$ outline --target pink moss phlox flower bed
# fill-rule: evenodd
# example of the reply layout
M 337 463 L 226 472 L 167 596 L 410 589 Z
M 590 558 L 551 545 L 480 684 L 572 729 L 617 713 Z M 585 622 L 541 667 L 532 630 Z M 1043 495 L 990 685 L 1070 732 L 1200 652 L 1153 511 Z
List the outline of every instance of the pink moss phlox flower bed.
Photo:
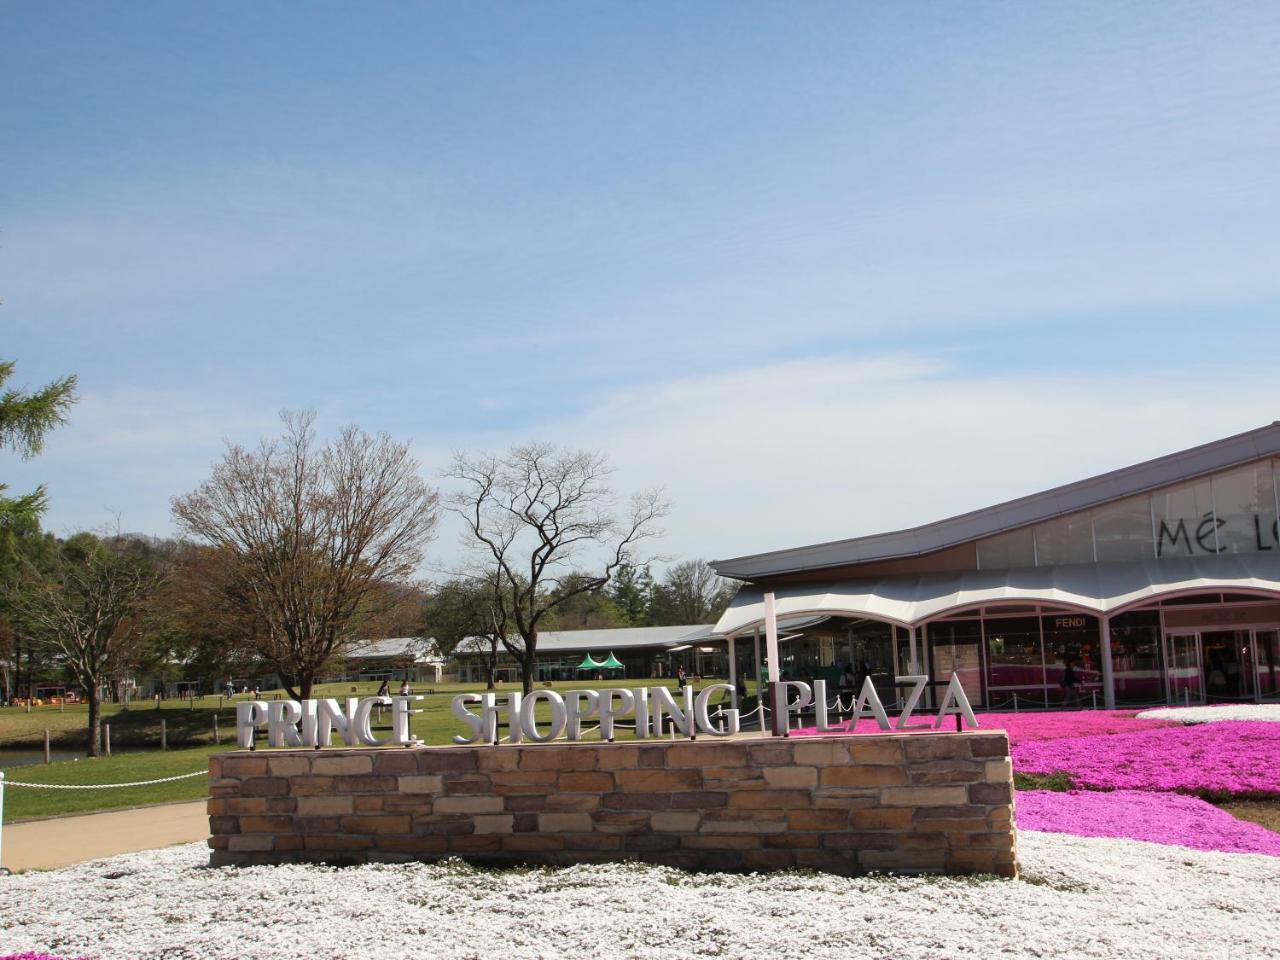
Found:
M 1019 791 L 1016 802 L 1016 821 L 1020 829 L 1094 837 L 1116 837 L 1189 847 L 1198 850 L 1238 853 L 1257 853 L 1280 857 L 1280 835 L 1256 824 L 1240 820 L 1200 799 L 1182 795 L 1119 790 L 1105 793 L 1084 791 L 1057 792 L 1045 791 Z
M 1011 745 L 1033 741 L 1115 734 L 1180 725 L 1176 721 L 1160 719 L 1144 720 L 1135 719 L 1135 710 L 1107 711 L 1084 710 L 1080 711 L 978 713 L 977 718 L 982 730 L 1005 729 L 1008 733 Z M 933 715 L 925 709 L 915 714 L 911 720 L 912 730 L 891 732 L 925 732 L 933 730 Z M 847 723 L 842 724 L 838 732 L 864 734 L 881 732 L 873 719 L 861 719 L 854 732 Z M 809 727 L 792 732 L 802 736 L 818 735 L 815 727 Z M 954 718 L 949 718 L 941 730 L 954 731 Z
M 64 960 L 62 958 L 42 953 L 27 952 L 20 954 L 7 954 L 1 957 L 0 960 Z
M 1231 721 L 1097 736 L 1023 742 L 1012 748 L 1014 771 L 1025 774 L 1067 773 L 1077 786 L 1098 790 L 1136 790 L 1190 793 L 1214 797 L 1280 795 L 1280 738 L 1273 723 Z
M 1174 720 L 1136 720 L 1134 710 L 1123 711 L 1085 710 L 1036 713 L 1003 713 L 979 714 L 978 719 L 982 729 L 1006 729 L 1012 746 L 1026 742 L 1129 733 L 1179 725 Z

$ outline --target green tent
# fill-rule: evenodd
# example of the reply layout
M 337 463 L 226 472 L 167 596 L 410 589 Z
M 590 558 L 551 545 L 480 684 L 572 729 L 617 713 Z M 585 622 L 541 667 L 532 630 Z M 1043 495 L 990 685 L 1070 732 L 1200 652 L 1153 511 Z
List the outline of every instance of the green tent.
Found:
M 593 659 L 590 653 L 587 654 L 581 664 L 578 665 L 577 670 L 620 670 L 624 669 L 624 665 L 618 661 L 611 651 L 606 659 L 599 662 Z

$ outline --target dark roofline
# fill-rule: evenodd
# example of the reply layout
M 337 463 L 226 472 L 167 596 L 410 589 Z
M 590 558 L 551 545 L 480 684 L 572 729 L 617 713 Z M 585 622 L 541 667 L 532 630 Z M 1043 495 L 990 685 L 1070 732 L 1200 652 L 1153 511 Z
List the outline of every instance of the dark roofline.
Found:
M 1041 492 L 921 526 L 867 536 L 712 561 L 711 566 L 721 575 L 745 581 L 876 561 L 915 557 L 968 543 L 975 540 L 1229 468 L 1256 459 L 1280 454 L 1280 420 L 1267 426 Z

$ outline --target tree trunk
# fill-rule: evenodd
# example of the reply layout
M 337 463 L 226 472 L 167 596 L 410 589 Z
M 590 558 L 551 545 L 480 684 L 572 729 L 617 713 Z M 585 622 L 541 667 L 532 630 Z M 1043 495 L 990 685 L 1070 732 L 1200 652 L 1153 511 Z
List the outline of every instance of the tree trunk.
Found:
M 15 695 L 19 695 L 23 688 L 22 683 L 23 678 L 22 663 L 23 644 L 19 638 L 15 637 L 15 663 L 13 687 Z
M 525 695 L 529 695 L 533 691 L 534 676 L 536 668 L 536 657 L 533 653 L 525 652 L 520 658 L 522 690 Z
M 492 690 L 496 689 L 496 675 L 498 656 L 497 642 L 491 643 L 487 671 L 487 690 Z
M 311 672 L 301 674 L 298 678 L 299 696 L 299 700 L 306 700 L 311 698 L 315 678 Z
M 89 739 L 88 743 L 87 756 L 93 759 L 101 755 L 101 704 L 100 691 L 96 682 L 87 683 Z

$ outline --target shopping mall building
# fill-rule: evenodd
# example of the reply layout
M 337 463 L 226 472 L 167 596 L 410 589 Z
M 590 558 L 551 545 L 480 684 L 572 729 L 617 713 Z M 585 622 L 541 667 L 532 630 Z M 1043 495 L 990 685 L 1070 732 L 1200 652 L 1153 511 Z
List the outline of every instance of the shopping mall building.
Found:
M 738 596 L 716 626 L 714 636 L 727 639 L 735 671 L 758 672 L 767 594 L 774 595 L 782 672 L 792 678 L 837 677 L 849 663 L 857 674 L 871 676 L 886 703 L 896 698 L 893 675 L 924 671 L 937 681 L 958 673 L 972 702 L 995 709 L 1047 707 L 1075 695 L 1108 707 L 1141 704 L 1280 699 L 1280 428 L 1277 424 L 998 505 L 916 528 L 717 561 L 716 572 L 745 582 Z M 1078 686 L 1063 686 L 1069 669 Z

